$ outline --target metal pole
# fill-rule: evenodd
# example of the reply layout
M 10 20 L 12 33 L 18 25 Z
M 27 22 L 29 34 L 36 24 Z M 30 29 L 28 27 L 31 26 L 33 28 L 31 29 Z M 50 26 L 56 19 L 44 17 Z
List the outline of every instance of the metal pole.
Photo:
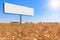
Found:
M 20 25 L 22 25 L 22 15 L 20 15 Z

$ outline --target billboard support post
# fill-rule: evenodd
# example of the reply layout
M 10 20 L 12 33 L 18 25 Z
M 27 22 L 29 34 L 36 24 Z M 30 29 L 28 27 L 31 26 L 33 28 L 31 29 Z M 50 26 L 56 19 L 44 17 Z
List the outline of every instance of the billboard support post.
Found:
M 22 25 L 22 15 L 20 15 L 20 25 Z

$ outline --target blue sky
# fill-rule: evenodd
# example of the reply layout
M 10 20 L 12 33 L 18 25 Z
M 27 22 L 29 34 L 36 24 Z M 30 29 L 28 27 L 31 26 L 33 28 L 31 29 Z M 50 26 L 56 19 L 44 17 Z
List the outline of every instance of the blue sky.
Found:
M 15 21 L 19 22 L 20 18 L 20 16 L 19 15 L 7 14 L 3 13 L 3 3 L 5 2 L 14 4 L 18 5 L 25 6 L 29 7 L 34 8 L 34 16 L 23 16 L 22 21 L 25 22 L 60 22 L 60 11 L 59 13 L 60 10 L 60 9 L 59 9 L 55 11 L 51 10 L 48 6 L 48 1 L 46 0 L 0 0 L 0 22 L 8 22 Z

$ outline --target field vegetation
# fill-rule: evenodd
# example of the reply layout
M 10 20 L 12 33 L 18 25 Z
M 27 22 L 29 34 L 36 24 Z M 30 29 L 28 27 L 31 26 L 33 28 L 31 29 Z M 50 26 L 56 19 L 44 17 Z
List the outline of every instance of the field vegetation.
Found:
M 60 24 L 58 23 L 41 23 L 43 22 L 37 23 L 31 23 L 33 22 L 29 23 L 25 22 L 27 23 L 25 23 L 21 25 L 18 23 L 0 23 L 0 40 L 60 40 Z

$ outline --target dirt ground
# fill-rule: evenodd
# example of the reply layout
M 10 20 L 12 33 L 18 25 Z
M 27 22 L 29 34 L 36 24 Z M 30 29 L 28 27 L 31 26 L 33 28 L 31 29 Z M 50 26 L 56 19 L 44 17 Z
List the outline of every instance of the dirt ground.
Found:
M 39 23 L 33 24 L 35 23 L 27 24 L 22 24 L 20 27 L 20 24 L 6 23 L 0 23 L 0 40 L 60 40 L 60 24 L 56 23 L 43 23 L 45 24 L 41 23 Z

